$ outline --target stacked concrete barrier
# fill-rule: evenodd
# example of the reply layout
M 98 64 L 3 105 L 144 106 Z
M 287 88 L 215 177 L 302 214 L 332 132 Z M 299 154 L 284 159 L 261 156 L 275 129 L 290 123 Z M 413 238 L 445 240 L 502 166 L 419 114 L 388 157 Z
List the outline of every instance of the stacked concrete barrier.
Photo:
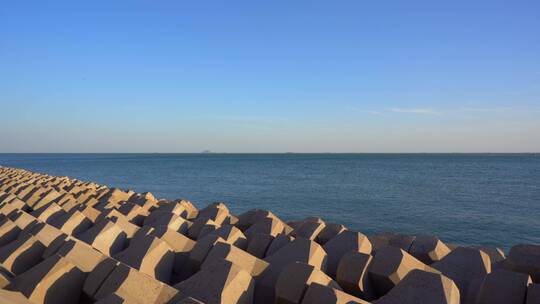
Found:
M 507 257 L 501 249 L 486 247 L 456 247 L 430 235 L 413 236 L 390 232 L 367 236 L 337 223 L 326 223 L 323 219 L 310 217 L 302 220 L 286 222 L 268 210 L 252 209 L 238 215 L 232 214 L 223 201 L 199 209 L 186 199 L 173 200 L 159 199 L 150 193 L 138 193 L 68 178 L 35 173 L 20 169 L 0 167 L 0 303 L 62 304 L 77 303 L 104 303 L 157 304 L 204 303 L 249 304 L 297 303 L 301 304 L 390 303 L 540 304 L 540 245 L 525 244 L 513 246 Z

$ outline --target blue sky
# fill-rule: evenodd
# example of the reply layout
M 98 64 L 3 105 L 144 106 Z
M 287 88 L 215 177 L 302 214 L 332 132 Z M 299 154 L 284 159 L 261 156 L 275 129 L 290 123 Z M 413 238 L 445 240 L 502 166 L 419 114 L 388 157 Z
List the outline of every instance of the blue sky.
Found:
M 229 152 L 540 152 L 540 1 L 178 1 L 6 1 L 0 7 L 0 152 L 198 152 L 206 149 Z

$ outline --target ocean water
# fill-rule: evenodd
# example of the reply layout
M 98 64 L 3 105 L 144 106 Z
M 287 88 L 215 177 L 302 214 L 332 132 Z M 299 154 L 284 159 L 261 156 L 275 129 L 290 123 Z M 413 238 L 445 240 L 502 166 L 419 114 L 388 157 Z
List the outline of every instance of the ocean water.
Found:
M 532 154 L 0 154 L 0 165 L 27 169 L 32 171 L 93 181 L 113 187 L 127 188 L 140 192 L 150 191 L 157 197 L 170 199 L 187 198 L 200 207 L 215 201 L 225 201 L 233 213 L 240 213 L 254 207 L 268 209 L 287 221 L 308 216 L 320 216 L 328 222 L 342 223 L 350 228 L 370 235 L 378 232 L 391 231 L 416 234 L 421 233 L 433 234 L 450 243 L 469 245 L 494 245 L 506 249 L 517 243 L 540 243 L 540 156 Z

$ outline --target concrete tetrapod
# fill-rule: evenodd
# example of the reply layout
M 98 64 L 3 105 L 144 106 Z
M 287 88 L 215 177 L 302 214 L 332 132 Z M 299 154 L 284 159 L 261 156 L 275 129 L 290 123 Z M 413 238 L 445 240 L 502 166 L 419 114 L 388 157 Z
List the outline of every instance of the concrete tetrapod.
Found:
M 285 227 L 285 223 L 276 217 L 267 217 L 259 220 L 252 225 L 243 233 L 249 238 L 256 234 L 267 234 L 275 237 L 279 234 L 283 233 Z
M 82 292 L 82 288 L 85 278 L 85 274 L 71 262 L 57 255 L 49 258 L 22 274 L 14 278 L 10 284 L 5 288 L 9 290 L 19 291 L 32 302 L 36 304 L 66 304 L 77 303 Z
M 173 213 L 165 212 L 156 210 L 156 211 L 151 212 L 149 216 L 144 219 L 144 225 L 154 227 L 162 225 L 168 226 L 168 228 L 186 235 L 191 224 L 189 221 Z
M 540 284 L 532 284 L 528 286 L 526 302 L 526 304 L 540 304 Z
M 540 245 L 530 245 L 520 244 L 512 247 L 506 260 L 505 267 L 509 267 L 510 269 L 515 271 L 529 274 L 535 283 L 540 283 Z
M 344 254 L 351 251 L 359 252 L 369 254 L 371 253 L 372 247 L 370 242 L 366 236 L 361 233 L 348 230 L 337 235 L 326 243 L 323 247 L 327 254 L 328 255 L 327 272 L 331 277 L 335 278 L 339 262 Z
M 181 296 L 177 296 L 179 301 L 182 298 L 190 296 L 200 300 L 207 304 L 249 304 L 253 303 L 253 295 L 255 282 L 248 272 L 231 262 L 222 260 L 213 264 L 209 267 L 202 269 L 188 279 L 173 286 L 180 291 Z
M 0 248 L 0 265 L 13 274 L 18 275 L 26 271 L 41 261 L 43 253 L 44 253 L 46 248 L 38 239 L 27 233 L 21 232 L 20 236 L 15 240 Z
M 391 232 L 383 232 L 370 237 L 369 238 L 372 245 L 372 250 L 374 254 L 379 248 L 388 247 L 388 246 L 393 247 L 397 247 L 404 250 L 404 251 L 408 251 L 412 244 L 415 238 L 414 236 L 399 233 Z
M 59 248 L 64 244 L 68 236 L 64 233 L 51 225 L 43 223 L 36 223 L 36 224 L 24 230 L 36 238 L 39 242 L 43 244 L 46 248 L 42 256 L 43 258 L 47 258 L 51 256 L 56 253 Z
M 302 301 L 301 304 L 322 304 L 320 303 L 329 304 L 368 304 L 370 303 L 334 288 L 316 283 L 312 283 L 308 288 Z
M 367 300 L 373 300 L 375 297 L 375 293 L 368 273 L 368 269 L 373 259 L 371 255 L 359 252 L 352 251 L 345 254 L 341 259 L 339 263 L 336 275 L 336 279 L 339 285 L 348 293 Z
M 293 242 L 294 238 L 293 236 L 282 234 L 278 234 L 271 243 L 266 251 L 266 257 L 268 257 L 272 255 L 278 251 L 283 247 Z
M 124 249 L 127 237 L 126 233 L 116 224 L 109 219 L 104 218 L 96 223 L 95 225 L 80 235 L 79 239 L 95 248 L 105 254 L 111 256 Z
M 210 219 L 217 223 L 219 225 L 221 225 L 225 220 L 229 214 L 229 210 L 226 205 L 222 202 L 215 202 L 200 210 L 199 211 L 197 218 L 204 219 Z
M 15 240 L 19 235 L 22 230 L 17 226 L 16 226 L 14 222 L 8 219 L 5 219 L 0 225 L 0 247 L 1 247 Z
M 281 304 L 300 304 L 307 288 L 313 283 L 317 283 L 337 289 L 341 290 L 340 286 L 328 276 L 325 273 L 311 265 L 299 262 L 294 262 L 287 265 L 281 272 L 276 282 L 275 291 L 276 303 Z
M 141 303 L 166 304 L 179 292 L 177 290 L 168 285 L 164 284 L 159 281 L 128 266 L 119 263 L 114 269 L 106 278 L 100 286 L 99 290 L 94 295 L 95 299 L 101 299 L 107 297 L 110 293 L 115 293 L 123 298 L 131 298 L 136 299 Z M 89 279 L 93 275 L 90 274 Z
M 178 274 L 182 273 L 189 260 L 189 255 L 191 251 L 195 246 L 196 242 L 190 239 L 184 235 L 170 229 L 166 226 L 158 226 L 156 227 L 145 227 L 141 228 L 141 232 L 157 237 L 166 242 L 170 246 L 174 253 L 174 264 L 173 271 Z
M 278 218 L 271 212 L 266 210 L 258 209 L 251 209 L 243 213 L 238 216 L 238 222 L 234 225 L 243 231 L 247 230 L 249 228 L 254 224 L 261 220 L 265 219 L 266 218 Z
M 480 286 L 486 275 L 491 272 L 491 264 L 489 256 L 482 251 L 475 249 L 463 247 L 458 247 L 452 251 L 440 261 L 430 265 L 434 268 L 440 271 L 455 282 L 459 289 L 462 303 L 474 303 L 476 300 Z
M 322 230 L 317 236 L 318 237 L 314 240 L 319 244 L 323 245 L 331 239 L 333 238 L 342 232 L 346 230 L 347 230 L 345 226 L 340 224 L 330 223 L 325 225 L 325 226 Z
M 377 251 L 371 264 L 368 270 L 369 275 L 373 283 L 374 290 L 378 296 L 383 296 L 402 280 L 409 272 L 415 269 L 433 271 L 431 268 L 415 258 L 403 250 L 397 247 L 382 247 Z
M 504 269 L 497 269 L 486 276 L 482 285 L 477 303 L 480 304 L 522 304 L 526 301 L 527 286 L 532 283 L 530 276 L 527 274 L 509 271 Z
M 453 281 L 443 275 L 416 269 L 411 271 L 387 294 L 375 302 L 377 304 L 430 304 L 434 303 L 441 304 L 460 304 L 460 296 L 459 289 Z
M 158 203 L 158 208 L 154 211 L 161 211 L 168 212 L 172 213 L 189 220 L 196 218 L 198 214 L 198 211 L 192 203 L 186 200 L 182 200 L 174 201 L 173 202 L 165 201 Z
M 174 254 L 170 246 L 164 241 L 151 235 L 139 236 L 123 251 L 116 254 L 112 257 L 144 273 L 165 283 L 169 283 L 170 281 L 174 263 Z
M 87 230 L 93 225 L 91 220 L 86 217 L 83 213 L 75 209 L 73 209 L 65 214 L 55 219 L 50 222 L 51 225 L 59 229 L 65 233 L 69 235 L 77 236 Z
M 295 237 L 300 237 L 305 238 L 311 240 L 315 240 L 319 234 L 324 229 L 325 225 L 325 223 L 321 221 L 322 222 L 312 221 L 305 221 L 298 227 L 292 231 L 291 235 Z
M 435 237 L 430 235 L 417 235 L 411 245 L 408 251 L 414 257 L 426 264 L 429 265 L 440 260 L 446 256 L 450 251 L 450 250 L 442 241 Z
M 214 231 L 220 227 L 220 225 L 213 221 L 214 220 L 203 218 L 198 218 L 194 220 L 192 225 L 188 228 L 187 234 L 190 238 L 198 240 L 199 239 L 205 236 L 212 231 Z
M 326 270 L 327 255 L 321 246 L 315 242 L 302 238 L 298 238 L 280 249 L 272 255 L 264 259 L 270 264 L 262 275 L 258 279 L 255 292 L 255 302 L 259 304 L 274 303 L 275 293 L 275 285 L 282 270 L 291 263 L 296 261 L 305 263 L 323 271 Z
M 251 235 L 246 251 L 255 256 L 259 258 L 265 258 L 267 250 L 275 238 L 274 236 L 267 234 L 257 233 Z
M 268 262 L 260 259 L 230 244 L 219 242 L 214 245 L 206 257 L 203 264 L 201 265 L 201 269 L 205 269 L 217 261 L 225 260 L 233 263 L 248 272 L 251 276 L 256 277 L 260 275 L 268 266 Z

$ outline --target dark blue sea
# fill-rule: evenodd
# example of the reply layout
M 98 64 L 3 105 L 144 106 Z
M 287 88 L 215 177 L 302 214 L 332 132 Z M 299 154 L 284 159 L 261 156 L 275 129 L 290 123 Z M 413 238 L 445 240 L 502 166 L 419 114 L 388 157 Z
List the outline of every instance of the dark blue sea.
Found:
M 337 222 L 369 235 L 385 231 L 435 234 L 448 243 L 471 245 L 495 245 L 506 249 L 517 243 L 540 243 L 540 156 L 533 154 L 0 154 L 0 165 L 19 168 L 61 176 L 65 175 L 83 180 L 93 181 L 113 187 L 128 188 L 140 192 L 150 191 L 160 198 L 187 198 L 200 207 L 215 201 L 225 201 L 233 213 L 240 213 L 254 207 L 268 209 L 286 220 L 302 218 L 308 216 L 320 216 L 328 222 Z

